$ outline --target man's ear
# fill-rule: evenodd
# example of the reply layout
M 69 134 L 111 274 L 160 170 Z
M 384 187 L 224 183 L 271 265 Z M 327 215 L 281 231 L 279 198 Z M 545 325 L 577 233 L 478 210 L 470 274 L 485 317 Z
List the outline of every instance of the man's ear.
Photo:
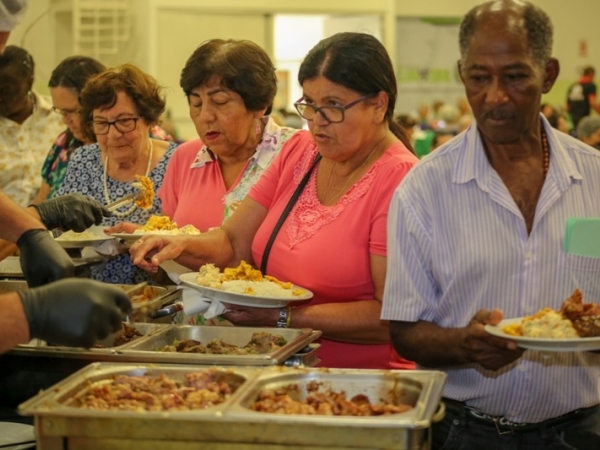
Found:
M 555 82 L 558 77 L 560 70 L 560 65 L 559 61 L 555 58 L 550 58 L 546 64 L 544 68 L 544 72 L 543 93 L 545 94 L 549 92 L 553 86 Z

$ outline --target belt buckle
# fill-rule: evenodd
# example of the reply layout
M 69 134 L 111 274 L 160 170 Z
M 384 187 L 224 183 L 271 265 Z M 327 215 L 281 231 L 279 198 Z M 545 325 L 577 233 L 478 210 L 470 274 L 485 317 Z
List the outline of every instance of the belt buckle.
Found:
M 515 432 L 513 424 L 510 421 L 508 424 L 509 429 L 503 431 L 500 427 L 501 418 L 496 416 L 491 417 L 491 418 L 494 423 L 498 435 L 514 434 Z

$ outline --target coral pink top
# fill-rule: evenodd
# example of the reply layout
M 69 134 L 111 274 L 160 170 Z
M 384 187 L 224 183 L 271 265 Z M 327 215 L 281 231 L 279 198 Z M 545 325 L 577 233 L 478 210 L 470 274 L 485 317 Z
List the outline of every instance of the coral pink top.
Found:
M 219 226 L 230 217 L 247 194 L 250 188 L 260 177 L 279 152 L 284 142 L 298 130 L 278 126 L 270 117 L 262 117 L 265 126 L 263 134 L 254 154 L 249 160 L 228 191 L 225 184 L 220 166 L 215 155 L 198 139 L 187 142 L 179 146 L 171 159 L 158 194 L 162 202 L 162 211 L 181 227 L 190 223 L 204 233 L 210 228 Z
M 386 256 L 386 232 L 388 209 L 393 192 L 404 176 L 418 160 L 402 143 L 397 143 L 388 149 L 360 180 L 332 206 L 323 206 L 317 197 L 316 184 L 316 168 L 274 242 L 269 258 L 267 273 L 311 290 L 315 294 L 309 304 L 342 303 L 373 298 L 374 288 L 371 276 L 370 255 Z M 248 195 L 269 210 L 253 241 L 252 250 L 254 262 L 260 265 L 266 243 L 278 219 L 297 186 L 317 155 L 317 148 L 309 132 L 301 131 L 288 140 L 278 156 Z M 415 367 L 412 363 L 398 359 L 390 344 L 354 344 L 323 339 L 318 353 L 323 367 L 360 368 L 384 368 Z

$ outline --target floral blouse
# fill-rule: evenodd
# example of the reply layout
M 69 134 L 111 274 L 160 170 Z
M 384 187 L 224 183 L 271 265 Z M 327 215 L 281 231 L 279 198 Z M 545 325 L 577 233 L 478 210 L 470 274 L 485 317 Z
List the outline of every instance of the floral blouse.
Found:
M 104 193 L 104 167 L 101 161 L 101 151 L 97 143 L 85 145 L 74 151 L 70 159 L 63 183 L 56 193 L 57 196 L 78 192 L 91 197 L 103 204 L 107 203 Z M 124 284 L 133 284 L 143 281 L 152 282 L 151 276 L 147 273 L 133 265 L 128 252 L 109 259 L 103 264 L 91 268 L 91 278 L 109 283 Z M 161 202 L 157 195 L 150 209 L 144 210 L 137 208 L 128 216 L 124 218 L 115 216 L 105 217 L 102 222 L 102 226 L 112 226 L 124 220 L 134 223 L 143 224 L 153 215 L 161 215 Z M 171 142 L 165 154 L 154 169 L 147 175 L 153 181 L 156 191 L 160 188 L 167 165 L 177 146 L 176 142 Z M 131 182 L 123 182 L 115 180 L 107 176 L 106 180 L 111 202 L 136 191 Z M 130 208 L 129 204 L 119 211 L 123 212 Z

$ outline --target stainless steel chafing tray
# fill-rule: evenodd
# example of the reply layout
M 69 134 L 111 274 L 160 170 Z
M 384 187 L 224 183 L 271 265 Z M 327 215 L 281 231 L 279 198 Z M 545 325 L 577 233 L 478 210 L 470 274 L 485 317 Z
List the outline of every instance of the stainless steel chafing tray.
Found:
M 116 354 L 118 350 L 129 344 L 133 341 L 117 346 L 114 345 L 115 339 L 123 334 L 123 328 L 117 332 L 110 335 L 98 343 L 105 347 L 88 349 L 77 347 L 69 347 L 49 345 L 46 342 L 35 339 L 26 344 L 19 345 L 10 351 L 10 354 L 19 355 L 73 358 L 94 361 L 111 361 L 116 358 L 110 356 Z M 127 325 L 132 327 L 142 334 L 138 339 L 150 336 L 164 329 L 169 327 L 169 325 L 154 324 L 148 323 L 136 323 Z
M 195 326 L 182 325 L 169 327 L 155 334 L 132 342 L 122 347 L 122 355 L 130 361 L 148 362 L 198 364 L 235 365 L 249 366 L 258 365 L 264 366 L 281 364 L 296 353 L 304 349 L 311 343 L 320 337 L 321 332 L 309 329 L 293 329 L 217 326 Z M 265 332 L 282 336 L 288 342 L 278 349 L 269 353 L 248 355 L 238 355 L 216 354 L 165 352 L 156 350 L 167 345 L 172 345 L 175 340 L 192 339 L 206 344 L 213 340 L 222 340 L 227 343 L 238 346 L 245 346 L 250 340 L 252 335 L 257 332 Z
M 215 408 L 181 412 L 162 412 L 96 411 L 69 406 L 69 399 L 85 391 L 90 382 L 99 382 L 116 374 L 166 374 L 172 377 L 179 377 L 186 373 L 205 369 L 186 366 L 160 365 L 141 366 L 118 364 L 95 363 L 90 365 L 44 392 L 19 406 L 20 414 L 35 416 L 38 450 L 50 450 L 68 448 L 72 450 L 128 449 L 133 448 L 144 450 L 163 448 L 186 449 L 204 446 L 220 450 L 241 446 L 246 449 L 282 448 L 317 449 L 405 449 L 424 450 L 430 448 L 428 428 L 440 403 L 445 374 L 433 371 L 397 371 L 287 368 L 281 366 L 264 368 L 240 367 L 216 367 L 218 371 L 231 372 L 243 380 L 236 392 L 225 402 Z M 261 389 L 271 389 L 292 383 L 301 386 L 309 381 L 317 381 L 337 391 L 344 390 L 349 393 L 360 393 L 370 396 L 371 402 L 393 398 L 414 405 L 412 410 L 387 416 L 351 417 L 310 416 L 270 414 L 251 411 L 249 407 Z

